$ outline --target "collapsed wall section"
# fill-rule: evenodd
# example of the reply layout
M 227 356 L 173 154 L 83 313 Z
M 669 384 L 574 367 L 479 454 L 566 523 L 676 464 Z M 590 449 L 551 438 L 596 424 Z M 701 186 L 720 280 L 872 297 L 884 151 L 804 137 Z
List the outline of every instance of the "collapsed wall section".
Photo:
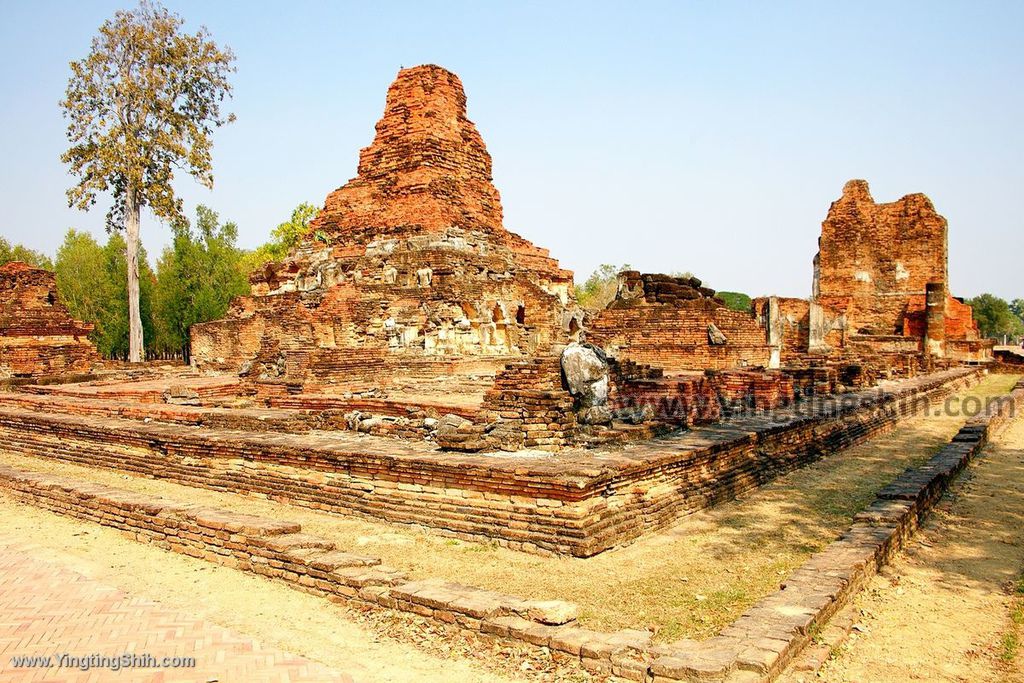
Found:
M 588 341 L 601 347 L 616 359 L 651 365 L 669 372 L 694 371 L 769 366 L 771 355 L 764 331 L 752 313 L 731 310 L 696 278 L 671 276 L 627 271 L 620 274 L 618 290 L 614 300 L 588 322 L 586 333 Z
M 89 373 L 101 359 L 87 336 L 94 326 L 73 319 L 57 293 L 55 273 L 21 262 L 11 262 L 0 267 L 0 378 L 32 377 Z
M 810 310 L 808 352 L 831 352 L 852 343 L 861 349 L 881 353 L 913 353 L 959 361 L 981 361 L 990 358 L 991 345 L 982 340 L 970 307 L 949 293 L 947 222 L 923 193 L 907 195 L 892 203 L 876 203 L 864 180 L 851 180 L 845 185 L 842 196 L 832 204 L 823 225 L 814 267 L 814 279 Z

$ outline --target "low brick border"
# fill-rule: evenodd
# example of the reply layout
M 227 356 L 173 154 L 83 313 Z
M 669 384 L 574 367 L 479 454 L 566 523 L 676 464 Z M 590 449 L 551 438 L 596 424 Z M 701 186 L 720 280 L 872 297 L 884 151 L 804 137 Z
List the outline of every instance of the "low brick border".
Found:
M 138 541 L 281 580 L 307 592 L 413 613 L 462 628 L 542 646 L 577 656 L 586 669 L 639 681 L 725 681 L 735 683 L 772 680 L 810 640 L 815 629 L 827 621 L 905 544 L 929 509 L 996 430 L 1001 429 L 1024 405 L 1024 380 L 1020 380 L 996 415 L 971 418 L 952 440 L 922 466 L 910 468 L 878 492 L 875 501 L 854 517 L 854 522 L 843 535 L 794 571 L 778 591 L 760 600 L 715 637 L 702 641 L 684 640 L 665 645 L 653 645 L 648 631 L 597 632 L 576 625 L 577 606 L 561 601 L 532 601 L 435 579 L 408 581 L 404 573 L 380 564 L 380 559 L 339 551 L 331 541 L 301 533 L 301 525 L 139 495 L 108 487 L 0 466 L 0 487 L 16 498 L 45 509 L 120 529 Z
M 57 513 L 119 529 L 130 538 L 171 551 L 288 582 L 305 591 L 401 609 L 478 630 L 482 619 L 512 615 L 534 624 L 564 624 L 576 620 L 577 606 L 563 601 L 525 600 L 491 591 L 433 580 L 409 581 L 405 573 L 382 564 L 381 559 L 337 550 L 334 542 L 302 532 L 300 524 L 163 499 L 98 484 L 78 482 L 68 478 L 23 471 L 0 464 L 0 489 L 21 501 Z

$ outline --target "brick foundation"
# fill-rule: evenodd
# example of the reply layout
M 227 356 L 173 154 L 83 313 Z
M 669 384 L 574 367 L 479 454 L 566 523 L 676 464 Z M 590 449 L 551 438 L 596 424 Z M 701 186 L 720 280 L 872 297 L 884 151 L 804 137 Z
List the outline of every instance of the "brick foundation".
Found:
M 513 614 L 537 624 L 564 624 L 576 620 L 576 605 L 560 601 L 532 601 L 472 587 L 430 580 L 409 581 L 405 573 L 381 564 L 380 559 L 337 550 L 333 541 L 302 533 L 299 524 L 171 501 L 101 485 L 76 482 L 67 478 L 23 472 L 0 464 L 0 488 L 15 498 L 46 510 L 126 531 L 130 538 L 171 551 L 285 581 L 303 591 L 401 609 L 478 630 L 482 619 Z
M 739 418 L 615 450 L 479 455 L 445 454 L 426 444 L 344 433 L 271 434 L 57 414 L 0 406 L 0 435 L 9 451 L 126 471 L 204 488 L 256 495 L 318 509 L 432 527 L 459 537 L 494 539 L 510 548 L 587 557 L 668 525 L 678 517 L 747 491 L 803 464 L 891 428 L 922 397 L 939 398 L 977 381 L 980 369 L 956 369 L 903 382 L 886 391 L 867 391 L 846 395 L 847 404 L 802 403 L 771 414 Z

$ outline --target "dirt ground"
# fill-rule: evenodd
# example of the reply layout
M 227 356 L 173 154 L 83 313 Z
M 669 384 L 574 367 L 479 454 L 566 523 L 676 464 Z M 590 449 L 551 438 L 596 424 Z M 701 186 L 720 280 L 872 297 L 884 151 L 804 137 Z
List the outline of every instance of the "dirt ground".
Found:
M 872 499 L 875 491 L 907 467 L 925 460 L 963 425 L 963 416 L 929 416 L 909 420 L 890 433 L 796 471 L 739 500 L 686 517 L 668 531 L 588 559 L 543 557 L 510 551 L 497 546 L 453 540 L 432 531 L 349 518 L 259 499 L 190 488 L 163 481 L 137 478 L 113 472 L 0 453 L 0 461 L 22 468 L 54 472 L 151 494 L 300 522 L 305 531 L 334 539 L 340 547 L 382 557 L 385 563 L 408 570 L 413 577 L 439 577 L 531 598 L 572 600 L 581 605 L 581 622 L 596 629 L 647 628 L 657 631 L 659 640 L 710 637 L 764 595 L 776 589 L 781 580 L 812 553 L 822 548 L 848 525 L 853 515 Z M 56 516 L 7 505 L 3 505 L 4 527 L 19 523 L 22 533 L 62 541 Z M 1016 378 L 995 375 L 962 394 L 982 397 L 1007 392 Z M 164 581 L 144 564 L 124 568 L 125 581 Z M 228 615 L 235 598 L 246 594 L 223 587 L 229 597 L 207 591 Z M 308 614 L 293 625 L 312 638 L 323 632 L 319 623 L 300 626 L 312 617 Z M 264 613 L 240 613 L 237 618 L 258 620 L 276 607 L 263 599 Z M 103 553 L 92 544 L 76 545 L 75 553 Z M 118 557 L 133 558 L 137 550 L 121 544 Z M 192 573 L 227 571 L 198 564 Z M 307 651 L 285 648 L 313 658 Z
M 865 683 L 899 681 L 932 681 L 983 682 L 1024 681 L 1024 655 L 1022 648 L 1024 613 L 1024 583 L 1020 580 L 1024 566 L 1024 418 L 1020 417 L 990 445 L 938 507 L 909 546 L 854 602 L 856 625 L 848 641 L 837 649 L 817 674 L 787 675 L 786 681 L 812 680 Z
M 433 682 L 464 681 L 494 683 L 537 680 L 550 681 L 585 681 L 591 679 L 576 666 L 564 667 L 538 656 L 534 648 L 503 647 L 459 634 L 439 633 L 419 618 L 384 618 L 380 615 L 365 615 L 262 577 L 222 567 L 129 540 L 118 531 L 0 499 L 0 540 L 30 547 L 35 557 L 55 562 L 128 593 L 204 619 L 277 648 L 349 673 L 356 681 Z

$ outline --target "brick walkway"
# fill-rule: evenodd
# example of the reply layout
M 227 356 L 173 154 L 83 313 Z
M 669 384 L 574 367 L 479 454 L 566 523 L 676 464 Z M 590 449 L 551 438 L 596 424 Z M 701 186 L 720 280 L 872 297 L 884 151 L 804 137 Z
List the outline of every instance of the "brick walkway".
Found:
M 218 683 L 291 681 L 317 683 L 352 681 L 351 677 L 286 652 L 265 648 L 258 642 L 189 615 L 168 610 L 150 601 L 132 596 L 55 563 L 32 559 L 27 548 L 7 542 L 0 534 L 0 682 L 94 683 L 100 681 L 160 683 L 183 682 Z M 77 669 L 57 668 L 56 657 L 64 653 L 85 658 L 93 654 L 109 656 L 148 654 L 159 660 L 165 657 L 195 657 L 195 668 L 125 669 L 118 672 L 97 668 L 85 673 Z M 14 668 L 12 657 L 54 656 L 54 668 Z

